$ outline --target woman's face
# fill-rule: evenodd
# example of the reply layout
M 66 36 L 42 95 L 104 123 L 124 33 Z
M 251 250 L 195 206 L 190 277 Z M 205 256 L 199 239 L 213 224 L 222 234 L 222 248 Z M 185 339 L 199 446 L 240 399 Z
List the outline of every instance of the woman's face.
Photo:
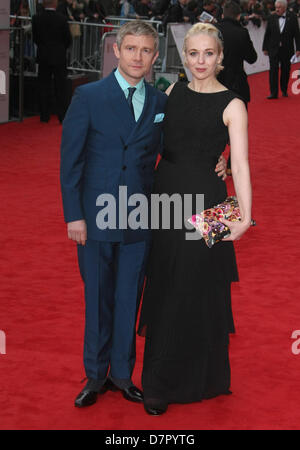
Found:
M 215 38 L 206 34 L 198 34 L 188 38 L 186 44 L 186 51 L 185 55 L 186 61 L 186 65 L 191 72 L 194 78 L 198 80 L 202 80 L 211 77 L 215 77 L 217 65 L 221 63 L 223 55 L 218 53 L 218 49 L 217 42 Z

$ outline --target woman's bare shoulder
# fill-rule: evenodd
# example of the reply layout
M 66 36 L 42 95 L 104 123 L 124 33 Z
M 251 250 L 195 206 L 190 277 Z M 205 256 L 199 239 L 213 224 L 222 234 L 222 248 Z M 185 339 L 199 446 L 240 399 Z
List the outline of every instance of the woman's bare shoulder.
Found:
M 223 121 L 226 126 L 228 126 L 230 122 L 233 123 L 247 122 L 248 118 L 247 110 L 245 106 L 245 104 L 240 98 L 236 97 L 230 101 L 225 109 L 224 108 L 223 115 Z

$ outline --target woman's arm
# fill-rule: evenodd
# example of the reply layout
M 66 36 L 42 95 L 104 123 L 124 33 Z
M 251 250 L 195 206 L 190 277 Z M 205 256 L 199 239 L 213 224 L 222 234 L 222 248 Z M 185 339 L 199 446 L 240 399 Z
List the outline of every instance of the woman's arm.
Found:
M 248 121 L 247 112 L 244 103 L 238 99 L 233 99 L 226 108 L 223 114 L 224 123 L 228 126 L 230 140 L 231 162 L 232 175 L 236 194 L 240 206 L 241 218 L 241 222 L 231 222 L 223 219 L 222 222 L 229 226 L 232 234 L 224 240 L 232 240 L 239 239 L 248 228 L 251 223 L 252 190 L 251 186 L 249 165 L 248 158 Z

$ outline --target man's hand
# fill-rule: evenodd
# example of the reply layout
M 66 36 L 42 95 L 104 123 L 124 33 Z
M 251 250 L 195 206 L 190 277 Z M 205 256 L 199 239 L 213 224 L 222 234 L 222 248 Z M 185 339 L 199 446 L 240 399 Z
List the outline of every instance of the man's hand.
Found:
M 223 155 L 221 155 L 216 166 L 215 171 L 219 177 L 222 177 L 223 182 L 227 177 L 226 170 L 227 166 L 227 162 Z
M 79 220 L 77 221 L 70 222 L 67 224 L 68 238 L 70 239 L 77 242 L 78 244 L 85 245 L 87 238 L 87 229 L 85 220 Z
M 263 51 L 264 55 L 268 55 L 268 51 L 265 50 Z

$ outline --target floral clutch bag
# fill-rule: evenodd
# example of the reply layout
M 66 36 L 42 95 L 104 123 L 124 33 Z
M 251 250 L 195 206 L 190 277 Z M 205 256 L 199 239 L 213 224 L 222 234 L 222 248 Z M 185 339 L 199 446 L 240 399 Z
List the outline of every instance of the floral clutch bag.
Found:
M 208 247 L 211 248 L 214 244 L 230 234 L 230 228 L 218 220 L 224 218 L 230 221 L 236 221 L 241 220 L 239 205 L 236 197 L 232 196 L 226 198 L 226 200 L 212 208 L 207 209 L 198 214 L 194 215 L 187 220 L 191 223 L 202 236 Z M 255 220 L 251 220 L 251 225 L 255 225 Z

